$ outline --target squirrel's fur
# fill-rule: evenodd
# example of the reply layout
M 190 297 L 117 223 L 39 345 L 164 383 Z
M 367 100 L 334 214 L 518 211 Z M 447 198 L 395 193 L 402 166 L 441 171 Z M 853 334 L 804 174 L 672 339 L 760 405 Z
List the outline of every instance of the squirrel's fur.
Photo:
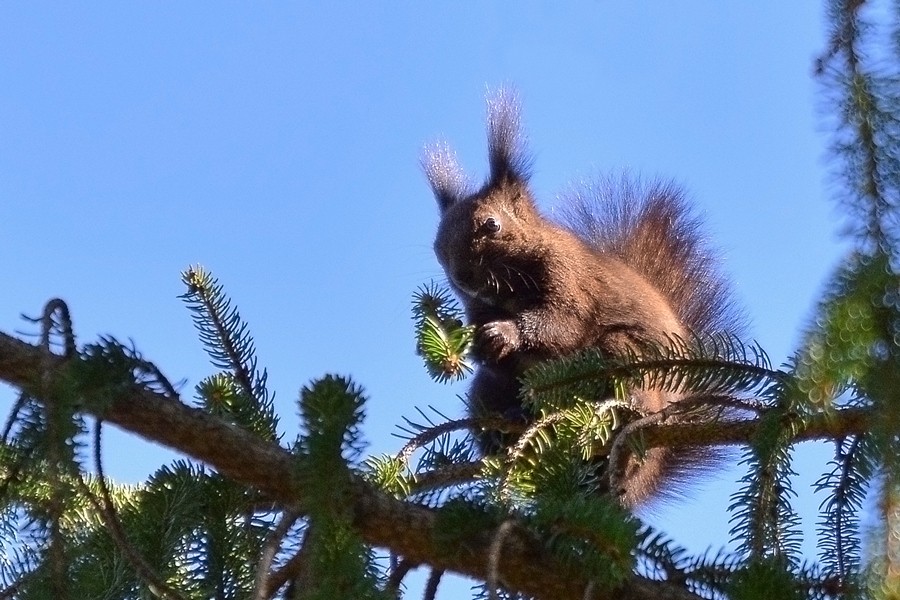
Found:
M 518 101 L 508 92 L 504 90 L 489 99 L 488 136 L 490 175 L 480 189 L 473 189 L 445 145 L 428 150 L 422 162 L 442 214 L 434 249 L 451 285 L 464 305 L 469 322 L 476 326 L 474 353 L 480 364 L 471 386 L 468 404 L 471 416 L 502 416 L 512 419 L 526 419 L 519 396 L 519 376 L 536 362 L 593 347 L 611 355 L 641 354 L 641 348 L 667 346 L 674 340 L 726 332 L 735 333 L 739 326 L 726 284 L 698 232 L 699 222 L 691 214 L 681 190 L 669 183 L 641 184 L 623 176 L 620 180 L 609 179 L 569 194 L 561 224 L 540 215 L 528 184 L 531 161 L 520 130 Z M 701 456 L 695 451 L 676 454 L 664 448 L 652 448 L 641 461 L 631 459 L 622 478 L 621 500 L 631 507 L 657 494 L 671 475 L 682 475 Z M 679 394 L 653 389 L 630 390 L 635 410 L 647 415 L 683 398 Z M 507 443 L 498 432 L 481 432 L 477 435 L 483 452 L 494 452 Z

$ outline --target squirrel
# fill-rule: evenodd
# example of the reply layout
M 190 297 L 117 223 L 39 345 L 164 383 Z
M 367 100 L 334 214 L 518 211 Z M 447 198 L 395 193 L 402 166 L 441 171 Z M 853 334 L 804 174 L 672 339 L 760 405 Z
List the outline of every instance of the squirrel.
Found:
M 611 178 L 569 194 L 565 218 L 559 223 L 540 214 L 529 184 L 532 161 L 521 130 L 519 101 L 508 89 L 488 97 L 488 140 L 489 178 L 480 188 L 474 189 L 446 145 L 428 147 L 421 161 L 441 213 L 434 245 L 435 254 L 475 331 L 472 353 L 479 364 L 466 401 L 470 416 L 533 420 L 522 406 L 519 377 L 537 362 L 593 348 L 611 356 L 640 355 L 643 347 L 670 347 L 673 341 L 724 332 L 737 333 L 742 326 L 726 280 L 717 272 L 717 260 L 700 235 L 700 220 L 693 215 L 682 191 L 670 182 L 643 184 L 624 175 L 618 180 Z M 676 452 L 659 446 L 625 464 L 617 496 L 626 507 L 634 507 L 658 496 L 671 481 L 683 478 L 694 466 L 710 458 L 697 449 Z M 683 398 L 681 394 L 657 389 L 629 389 L 634 410 L 649 415 Z M 509 445 L 497 431 L 472 432 L 483 452 L 490 455 Z

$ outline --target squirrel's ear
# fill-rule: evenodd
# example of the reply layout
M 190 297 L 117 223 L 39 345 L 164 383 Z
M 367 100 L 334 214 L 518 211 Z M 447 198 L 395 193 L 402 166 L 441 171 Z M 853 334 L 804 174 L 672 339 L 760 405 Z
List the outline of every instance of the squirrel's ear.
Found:
M 525 183 L 530 176 L 531 158 L 527 150 L 524 136 L 521 130 L 520 117 L 520 104 L 516 92 L 508 88 L 501 88 L 489 94 L 487 98 L 488 110 L 488 142 L 490 173 L 489 185 L 497 185 L 514 182 Z
M 471 185 L 468 179 L 457 162 L 455 154 L 445 142 L 428 145 L 422 154 L 421 163 L 442 213 L 450 206 L 471 194 Z

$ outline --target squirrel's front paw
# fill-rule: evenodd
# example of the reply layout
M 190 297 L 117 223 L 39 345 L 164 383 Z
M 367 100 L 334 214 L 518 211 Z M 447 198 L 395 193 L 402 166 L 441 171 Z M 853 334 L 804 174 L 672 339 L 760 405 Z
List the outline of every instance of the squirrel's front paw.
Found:
M 521 343 L 518 329 L 514 321 L 507 320 L 487 322 L 475 331 L 474 345 L 476 356 L 483 361 L 494 362 L 500 361 L 514 351 L 519 349 Z

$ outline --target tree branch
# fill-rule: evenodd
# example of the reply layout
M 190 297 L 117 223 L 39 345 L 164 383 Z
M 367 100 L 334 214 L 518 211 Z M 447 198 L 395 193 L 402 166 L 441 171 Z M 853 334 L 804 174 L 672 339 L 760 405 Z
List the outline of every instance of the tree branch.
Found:
M 210 465 L 224 476 L 259 490 L 274 500 L 304 511 L 306 499 L 296 476 L 297 462 L 304 459 L 271 442 L 267 442 L 224 420 L 147 389 L 136 387 L 127 395 L 114 400 L 103 411 L 86 409 L 91 414 L 155 443 L 162 444 Z M 470 540 L 463 546 L 447 547 L 439 542 L 436 525 L 438 510 L 398 500 L 379 491 L 360 479 L 353 479 L 349 501 L 357 531 L 367 543 L 390 550 L 416 563 L 426 563 L 437 569 L 450 571 L 487 581 L 491 544 L 498 532 L 493 528 Z M 506 534 L 498 571 L 500 584 L 538 598 L 582 598 L 590 582 L 580 565 L 562 562 L 546 550 L 544 543 L 520 526 L 514 526 Z M 43 372 L 50 382 L 64 374 L 67 360 L 0 332 L 0 379 L 35 394 Z M 614 590 L 594 590 L 594 599 L 653 600 L 698 600 L 696 596 L 672 584 L 635 577 Z M 845 410 L 835 417 L 831 423 L 850 423 L 846 426 L 821 424 L 806 431 L 819 432 L 811 438 L 849 433 L 866 425 L 866 415 L 858 410 Z M 726 426 L 726 438 L 733 440 L 749 436 L 753 423 Z M 700 441 L 715 441 L 713 432 L 697 431 Z M 54 398 L 35 396 L 51 404 Z

